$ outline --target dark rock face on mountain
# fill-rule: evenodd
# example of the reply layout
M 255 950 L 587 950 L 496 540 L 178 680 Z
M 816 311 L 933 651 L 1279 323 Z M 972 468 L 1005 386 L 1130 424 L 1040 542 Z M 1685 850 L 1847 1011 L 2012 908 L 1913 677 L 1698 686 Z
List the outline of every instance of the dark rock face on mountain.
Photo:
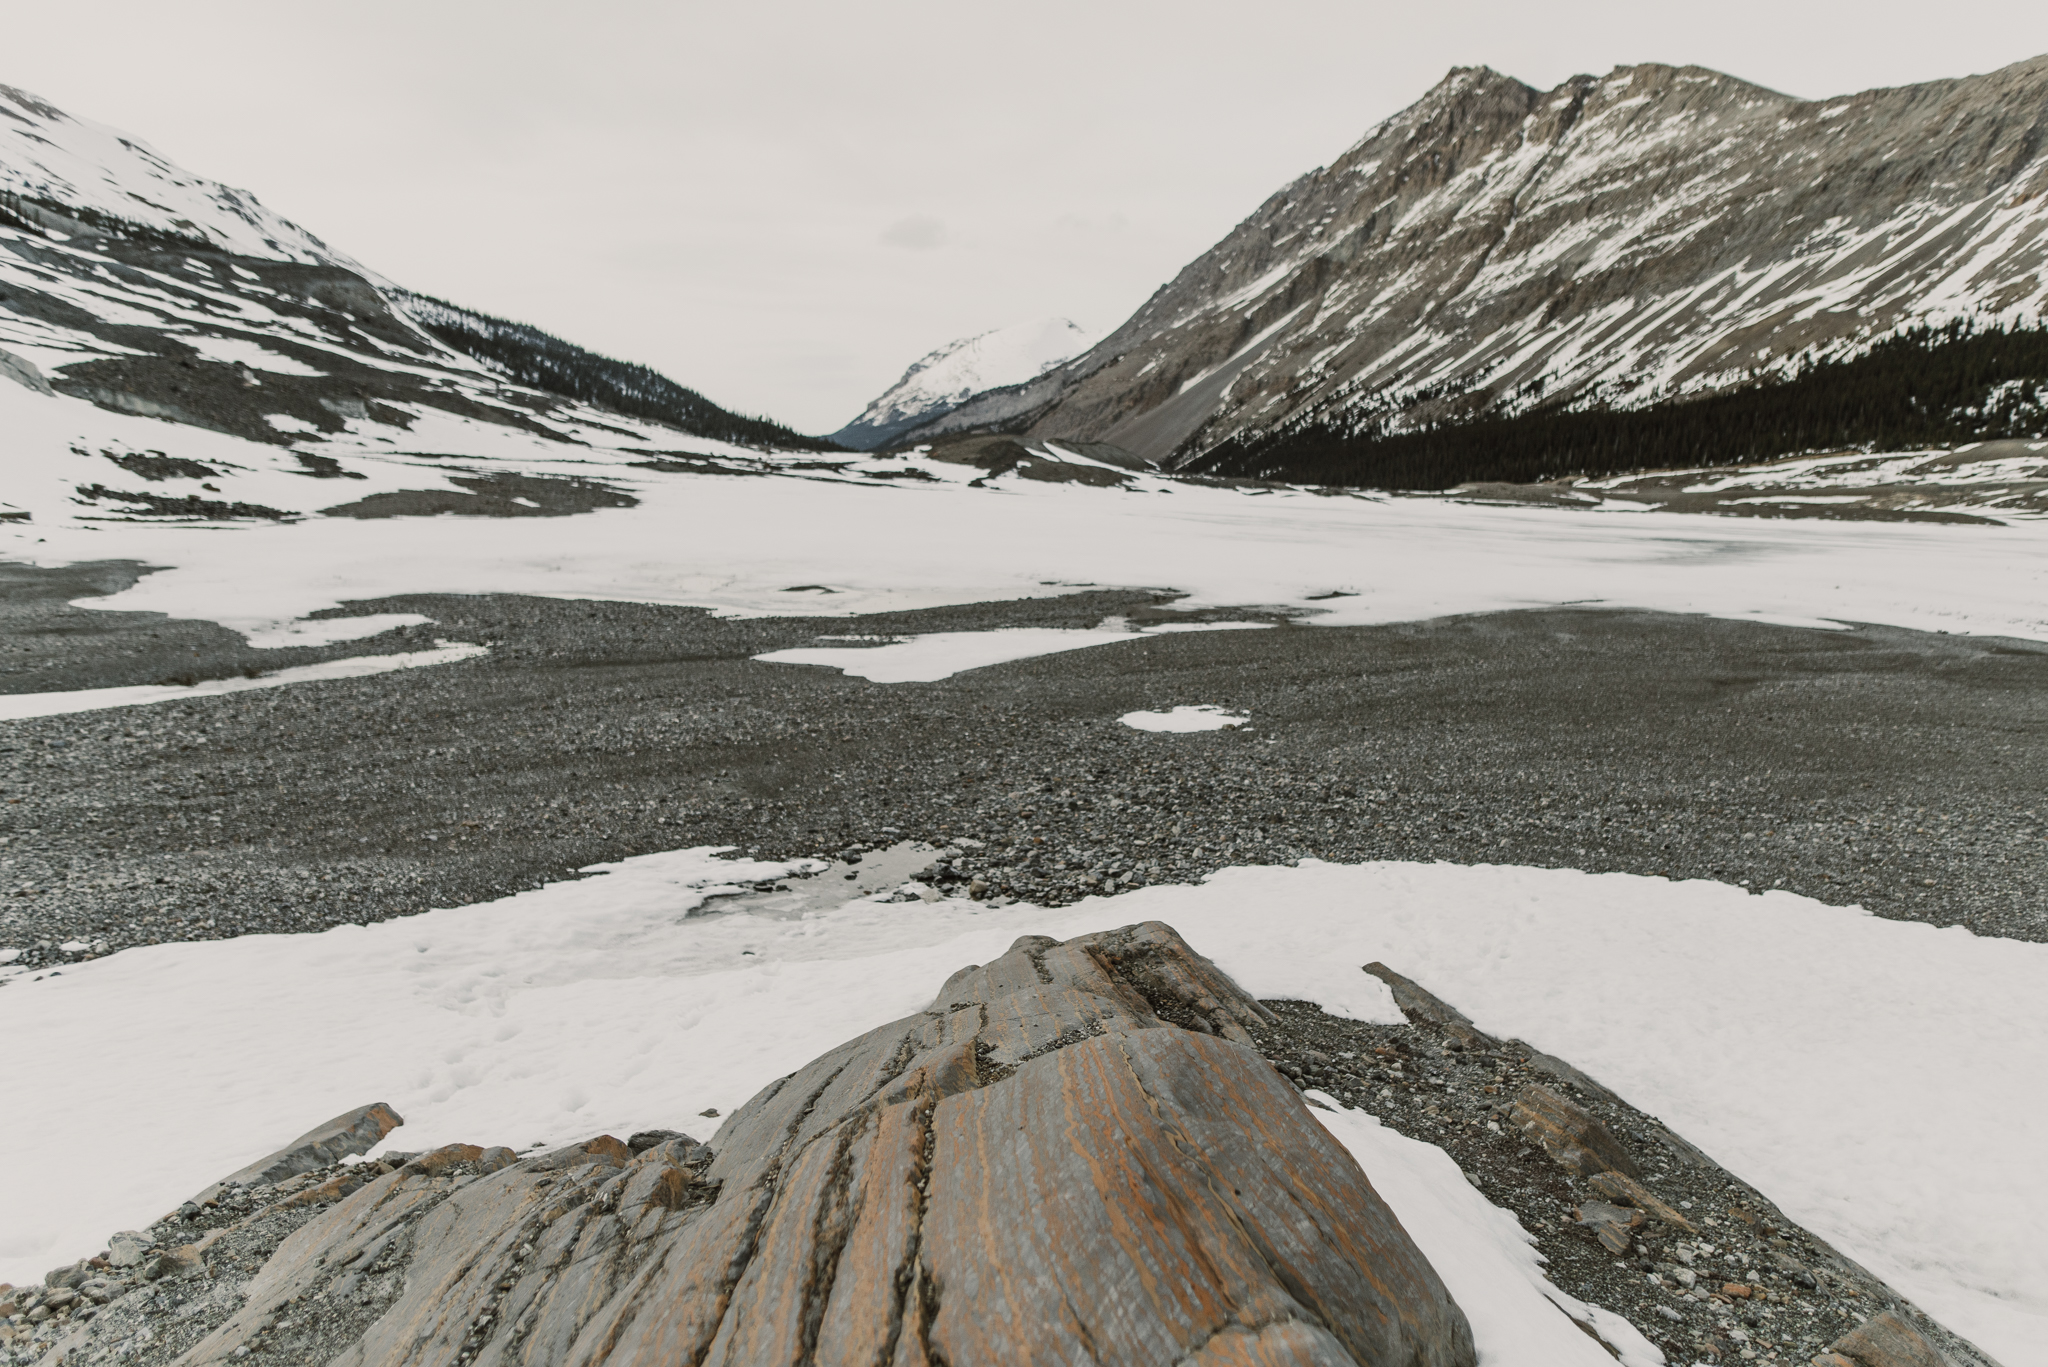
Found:
M 1985 75 L 1815 101 L 1798 100 L 1699 67 L 1630 66 L 1540 92 L 1488 69 L 1461 69 L 1334 162 L 1282 189 L 1094 349 L 1031 382 L 976 397 L 910 439 L 974 427 L 1114 442 L 1149 458 L 1185 461 L 1222 443 L 1316 420 L 1351 430 L 1401 431 L 1539 406 L 1627 406 L 1725 389 L 1816 354 L 1841 355 L 1920 322 L 2038 322 L 2048 277 L 2048 56 Z
M 996 961 L 957 972 L 925 1011 L 850 1041 L 762 1091 L 724 1125 L 716 1151 L 666 1132 L 598 1140 L 518 1162 L 508 1150 L 451 1145 L 382 1172 L 361 1165 L 207 1235 L 162 1275 L 184 1277 L 258 1223 L 303 1220 L 178 1363 L 216 1363 L 264 1350 L 267 1360 L 367 1364 L 641 1364 L 1163 1362 L 1471 1367 L 1477 1359 L 1467 1318 L 1360 1169 L 1250 1041 L 1275 1018 L 1163 924 L 1148 923 L 1064 942 L 1027 936 Z M 51 1361 L 78 1361 L 133 1328 L 114 1309 L 58 1346 Z

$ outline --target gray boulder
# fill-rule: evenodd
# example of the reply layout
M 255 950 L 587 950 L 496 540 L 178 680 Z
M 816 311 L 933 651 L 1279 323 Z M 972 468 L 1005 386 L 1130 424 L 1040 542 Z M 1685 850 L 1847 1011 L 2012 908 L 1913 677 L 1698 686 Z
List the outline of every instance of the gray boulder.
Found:
M 721 1130 L 715 1155 L 679 1134 L 638 1150 L 607 1136 L 485 1173 L 484 1148 L 449 1145 L 366 1183 L 284 1238 L 231 1316 L 179 1360 L 208 1365 L 260 1350 L 268 1361 L 328 1361 L 340 1367 L 471 1362 L 559 1367 L 865 1362 L 901 1366 L 1035 1361 L 1374 1364 L 1378 1367 L 1474 1367 L 1472 1331 L 1445 1286 L 1347 1152 L 1310 1115 L 1302 1099 L 1246 1042 L 1267 1013 L 1163 924 L 1149 923 L 1063 942 L 1027 937 L 994 962 L 958 972 L 926 1010 L 855 1038 L 759 1092 Z

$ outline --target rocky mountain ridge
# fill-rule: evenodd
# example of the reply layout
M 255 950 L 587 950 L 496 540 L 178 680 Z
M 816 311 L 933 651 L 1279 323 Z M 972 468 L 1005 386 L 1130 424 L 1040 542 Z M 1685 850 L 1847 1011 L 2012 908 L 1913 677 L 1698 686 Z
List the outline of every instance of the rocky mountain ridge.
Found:
M 1315 422 L 1341 434 L 1401 432 L 1540 409 L 1639 408 L 1792 373 L 1805 358 L 1850 355 L 1921 325 L 2039 326 L 2048 281 L 2048 56 L 1979 76 L 1803 101 L 1704 68 L 1640 65 L 1572 79 L 1545 93 L 1487 68 L 1460 69 L 1334 161 L 1284 187 L 1092 350 L 1032 381 L 979 395 L 903 440 L 973 429 L 1115 443 L 1152 459 L 1188 466 L 1213 449 Z
M 373 478 L 352 460 L 396 455 L 508 457 L 528 476 L 579 450 L 612 446 L 655 456 L 684 434 L 748 448 L 818 449 L 823 444 L 766 421 L 733 414 L 646 368 L 608 360 L 532 328 L 407 292 L 236 190 L 181 169 L 137 139 L 67 114 L 23 90 L 0 86 L 0 381 L 0 396 L 18 443 L 0 515 L 20 521 L 59 500 L 100 518 L 201 511 L 228 518 L 291 514 L 323 499 L 296 487 L 312 479 Z M 48 402 L 54 397 L 85 401 L 105 415 L 148 418 L 231 440 L 193 441 Z M 123 464 L 124 483 L 109 482 L 100 455 Z

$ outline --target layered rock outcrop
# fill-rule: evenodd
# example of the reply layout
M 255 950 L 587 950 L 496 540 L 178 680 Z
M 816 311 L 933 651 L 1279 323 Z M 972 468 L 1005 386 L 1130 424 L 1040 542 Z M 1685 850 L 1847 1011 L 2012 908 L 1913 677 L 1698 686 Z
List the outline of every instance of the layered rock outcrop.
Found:
M 715 1153 L 681 1135 L 627 1145 L 609 1137 L 533 1159 L 461 1144 L 411 1158 L 306 1222 L 275 1249 L 232 1314 L 177 1360 L 202 1365 L 246 1358 L 347 1364 L 704 1364 L 1245 1363 L 1473 1367 L 1471 1328 L 1441 1281 L 1347 1152 L 1311 1117 L 1295 1089 L 1251 1048 L 1248 1030 L 1273 1018 L 1164 925 L 1150 923 L 1062 942 L 1027 936 L 995 962 L 956 973 L 926 1010 L 852 1040 L 765 1089 L 724 1125 Z M 81 1330 L 68 1355 L 97 1351 Z

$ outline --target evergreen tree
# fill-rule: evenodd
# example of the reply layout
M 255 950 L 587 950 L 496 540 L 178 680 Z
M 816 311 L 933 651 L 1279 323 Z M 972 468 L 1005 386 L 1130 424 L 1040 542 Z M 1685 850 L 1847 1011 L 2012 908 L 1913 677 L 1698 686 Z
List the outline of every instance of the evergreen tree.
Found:
M 695 435 L 745 445 L 823 451 L 843 449 L 821 438 L 806 437 L 770 420 L 733 414 L 648 367 L 607 358 L 574 345 L 530 325 L 497 318 L 426 296 L 406 295 L 402 301 L 407 314 L 444 344 L 475 358 L 515 383 L 612 409 L 626 415 L 664 423 Z
M 1520 414 L 1444 422 L 1409 431 L 1388 431 L 1384 418 L 1358 423 L 1318 417 L 1221 444 L 1191 462 L 1189 469 L 1218 475 L 1363 487 L 1441 489 L 1472 481 L 1530 482 L 1576 476 L 1595 477 L 1646 469 L 1737 464 L 1817 451 L 1910 449 L 2009 437 L 2039 437 L 2048 427 L 2048 328 L 1982 328 L 1960 322 L 1908 331 L 1881 341 L 1853 359 L 1808 361 L 1789 377 L 1758 379 L 1730 391 L 1632 409 L 1541 407 Z

